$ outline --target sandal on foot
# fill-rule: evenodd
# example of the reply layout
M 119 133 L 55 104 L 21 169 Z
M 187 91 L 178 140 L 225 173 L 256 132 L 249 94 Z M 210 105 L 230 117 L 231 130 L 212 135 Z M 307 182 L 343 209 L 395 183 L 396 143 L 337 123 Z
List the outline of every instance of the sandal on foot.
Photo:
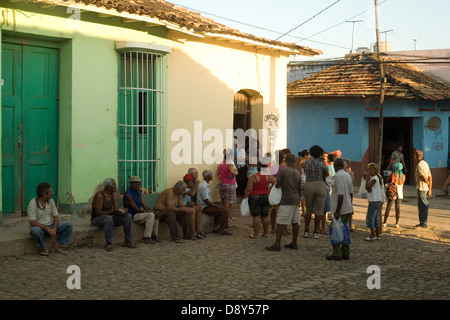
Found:
M 226 231 L 222 231 L 224 232 L 220 233 L 220 235 L 232 235 L 232 234 Z
M 297 250 L 298 249 L 298 245 L 290 243 L 291 244 L 288 244 L 284 246 L 285 248 Z
M 53 253 L 63 254 L 67 254 L 67 251 L 65 251 L 59 248 L 57 249 L 52 248 L 51 250 L 50 248 L 50 252 Z
M 121 245 L 124 247 L 131 248 L 137 248 L 137 246 L 131 241 L 127 241 L 129 242 L 125 242 Z
M 105 250 L 108 251 L 113 251 L 113 248 L 111 244 L 106 244 L 104 247 Z
M 273 246 L 265 247 L 266 250 L 271 251 L 281 251 L 281 247 L 279 246 L 271 245 Z
M 251 233 L 249 236 L 250 239 L 257 239 L 260 237 Z

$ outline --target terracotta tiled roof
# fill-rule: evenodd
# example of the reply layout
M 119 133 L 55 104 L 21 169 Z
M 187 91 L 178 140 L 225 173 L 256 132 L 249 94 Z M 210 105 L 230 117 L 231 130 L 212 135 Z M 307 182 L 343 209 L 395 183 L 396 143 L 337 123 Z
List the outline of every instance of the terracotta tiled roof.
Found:
M 102 7 L 109 10 L 115 10 L 120 13 L 125 12 L 135 15 L 146 16 L 171 23 L 188 30 L 202 35 L 207 33 L 227 35 L 254 41 L 265 44 L 269 46 L 276 46 L 290 49 L 304 55 L 311 56 L 317 55 L 322 53 L 322 51 L 290 43 L 272 40 L 251 35 L 218 23 L 211 19 L 205 17 L 200 14 L 174 5 L 168 2 L 161 0 L 31 0 L 37 2 L 47 2 L 55 4 L 62 4 L 69 5 L 74 3 Z
M 379 96 L 380 92 L 380 79 L 379 64 L 376 55 L 372 53 L 362 53 L 364 54 L 354 55 L 340 63 L 323 70 L 303 79 L 288 84 L 287 93 L 288 98 L 292 99 L 320 97 L 327 98 L 364 98 L 368 97 Z M 435 101 L 439 100 L 450 99 L 450 86 L 433 78 L 420 69 L 397 59 L 388 58 L 387 56 L 381 55 L 383 63 L 386 77 L 385 90 L 385 98 L 406 99 L 423 99 Z

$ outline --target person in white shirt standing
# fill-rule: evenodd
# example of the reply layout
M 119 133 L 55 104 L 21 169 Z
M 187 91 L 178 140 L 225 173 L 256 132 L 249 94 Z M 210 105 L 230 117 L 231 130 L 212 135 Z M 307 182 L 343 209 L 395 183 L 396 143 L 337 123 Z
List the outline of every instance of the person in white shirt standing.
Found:
M 416 180 L 416 187 L 418 194 L 418 202 L 419 224 L 415 226 L 417 227 L 427 228 L 428 211 L 429 205 L 428 199 L 432 196 L 432 178 L 430 169 L 428 164 L 423 158 L 423 152 L 419 150 L 415 150 L 415 160 L 418 161 L 416 168 L 415 176 Z
M 353 182 L 349 173 L 344 170 L 344 160 L 338 157 L 334 162 L 334 166 L 336 173 L 332 182 L 331 183 L 331 211 L 336 219 L 341 218 L 342 223 L 349 223 L 350 219 L 354 212 L 352 203 L 353 199 Z M 328 260 L 350 260 L 350 244 L 338 244 L 333 246 L 333 251 L 332 255 L 325 258 Z
M 381 224 L 380 218 L 379 211 L 381 204 L 381 187 L 382 183 L 381 178 L 378 173 L 379 173 L 379 168 L 377 164 L 373 163 L 369 163 L 368 168 L 368 173 L 364 171 L 363 176 L 366 182 L 365 185 L 368 194 L 367 198 L 369 203 L 367 212 L 366 221 L 366 226 L 371 230 L 371 235 L 364 240 L 370 241 L 379 240 L 379 236 Z

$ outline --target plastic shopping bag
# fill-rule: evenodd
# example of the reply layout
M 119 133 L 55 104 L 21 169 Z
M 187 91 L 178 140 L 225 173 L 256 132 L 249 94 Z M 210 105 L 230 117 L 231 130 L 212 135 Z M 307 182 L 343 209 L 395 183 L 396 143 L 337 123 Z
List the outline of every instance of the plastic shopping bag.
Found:
M 329 235 L 330 233 L 330 239 L 332 244 L 341 244 L 344 238 L 343 231 L 343 224 L 340 218 L 338 219 L 336 219 L 333 215 L 333 221 L 331 227 L 330 225 L 330 230 Z
M 351 241 L 350 228 L 348 223 L 343 223 L 340 218 L 337 221 L 333 216 L 333 224 L 329 226 L 329 230 L 330 240 L 332 245 L 345 244 L 349 244 L 353 241 Z M 342 239 L 340 240 L 339 241 L 341 233 L 338 231 L 341 230 L 342 234 Z M 336 228 L 333 227 L 334 224 Z
M 280 203 L 282 195 L 281 187 L 279 188 L 275 188 L 277 187 L 273 186 L 270 191 L 268 199 L 270 204 L 273 205 L 277 205 Z
M 364 176 L 361 180 L 360 188 L 359 189 L 359 193 L 358 193 L 360 198 L 365 199 L 367 198 L 368 193 L 365 187 L 365 181 Z
M 242 200 L 240 207 L 240 211 L 242 216 L 247 216 L 251 213 L 250 212 L 248 201 L 248 198 L 246 198 Z

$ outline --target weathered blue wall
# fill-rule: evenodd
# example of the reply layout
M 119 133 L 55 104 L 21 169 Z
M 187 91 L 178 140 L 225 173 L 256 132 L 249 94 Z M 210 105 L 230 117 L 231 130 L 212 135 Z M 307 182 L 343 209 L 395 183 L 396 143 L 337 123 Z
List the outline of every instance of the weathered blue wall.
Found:
M 288 100 L 287 109 L 287 146 L 295 153 L 304 149 L 309 149 L 312 145 L 317 144 L 327 151 L 341 150 L 344 157 L 348 158 L 353 161 L 361 161 L 369 146 L 369 117 L 379 118 L 379 111 L 368 111 L 366 102 L 361 99 L 303 99 L 301 100 Z M 442 168 L 447 166 L 449 147 L 449 124 L 450 112 L 439 109 L 450 109 L 450 101 L 438 102 L 438 111 L 419 111 L 419 108 L 434 108 L 433 104 L 428 101 L 385 100 L 384 107 L 384 117 L 412 117 L 413 135 L 412 143 L 414 148 L 424 151 L 424 156 L 431 168 Z M 335 118 L 348 118 L 348 134 L 335 134 Z M 439 117 L 441 121 L 441 128 L 433 132 L 426 126 L 430 117 Z M 370 107 L 378 107 L 379 101 L 371 101 Z

